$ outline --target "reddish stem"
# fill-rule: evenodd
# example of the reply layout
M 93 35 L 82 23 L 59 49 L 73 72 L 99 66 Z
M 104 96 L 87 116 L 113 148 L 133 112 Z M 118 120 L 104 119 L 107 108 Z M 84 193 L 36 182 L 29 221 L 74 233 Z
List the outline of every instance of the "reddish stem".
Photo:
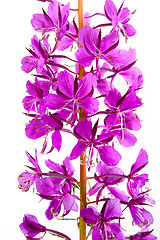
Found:
M 80 211 L 82 208 L 86 208 L 86 158 L 85 151 L 81 154 L 80 159 L 81 163 L 80 164 L 80 200 L 81 198 L 80 207 Z M 78 16 L 79 30 L 84 26 L 84 22 L 83 5 L 83 0 L 78 0 Z M 80 240 L 86 240 L 86 225 L 82 218 L 80 216 L 79 230 L 80 236 Z M 84 69 L 83 67 L 79 65 L 79 79 L 81 79 L 83 77 L 84 73 Z M 81 108 L 80 110 L 80 114 L 79 119 L 82 120 L 85 118 L 85 114 L 83 110 Z M 80 45 L 79 47 L 81 47 Z

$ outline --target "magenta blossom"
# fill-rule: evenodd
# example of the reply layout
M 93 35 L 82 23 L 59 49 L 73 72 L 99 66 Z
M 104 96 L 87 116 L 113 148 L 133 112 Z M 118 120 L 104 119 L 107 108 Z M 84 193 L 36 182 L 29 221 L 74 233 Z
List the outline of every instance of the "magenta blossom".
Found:
M 33 111 L 37 113 L 44 114 L 45 114 L 46 109 L 43 98 L 44 98 L 44 96 L 48 94 L 50 86 L 51 85 L 44 81 L 38 81 L 36 77 L 34 83 L 32 83 L 28 80 L 26 84 L 27 92 L 31 95 L 25 97 L 22 102 L 23 102 L 24 109 L 28 111 L 28 112 Z
M 106 111 L 107 115 L 105 119 L 105 123 L 106 129 L 107 131 L 112 129 L 120 144 L 126 147 L 134 146 L 137 140 L 135 136 L 127 130 L 138 130 L 142 127 L 141 126 L 140 122 L 137 116 L 133 111 L 134 110 L 142 105 L 142 103 L 141 99 L 137 96 L 135 91 L 129 91 L 123 96 L 121 96 L 120 92 L 116 89 L 112 89 L 114 90 L 110 90 L 105 98 L 104 102 L 105 104 L 108 108 Z
M 32 70 L 36 68 L 37 72 L 37 73 L 41 73 L 41 72 L 49 57 L 50 51 L 51 51 L 50 47 L 46 38 L 43 39 L 43 45 L 40 40 L 39 41 L 37 37 L 35 34 L 31 40 L 32 49 L 27 49 L 30 53 L 32 55 L 24 57 L 21 62 L 22 64 L 22 70 L 26 72 L 27 73 L 31 72 Z
M 134 67 L 134 63 L 135 64 L 137 60 L 136 57 L 136 53 L 135 49 L 128 48 L 130 49 L 128 51 L 123 49 L 124 50 L 117 49 L 113 50 L 110 55 L 111 55 L 111 59 L 109 62 L 112 67 L 113 65 L 113 68 L 111 69 L 107 66 L 106 72 L 108 70 L 114 73 L 107 77 L 110 78 L 111 78 L 111 85 L 113 81 L 117 74 L 121 75 L 130 87 L 132 86 L 132 89 L 138 89 L 142 86 L 143 82 L 143 78 L 141 70 L 137 67 Z
M 130 236 L 131 237 L 127 237 L 126 239 L 131 240 L 140 240 L 138 239 L 145 240 L 155 240 L 158 238 L 156 237 L 155 236 L 151 234 L 153 230 L 149 231 L 149 230 L 145 228 L 146 229 L 142 229 L 142 231 Z
M 131 215 L 135 224 L 142 228 L 147 227 L 152 224 L 154 220 L 152 214 L 148 211 L 143 208 L 142 207 L 148 204 L 145 203 L 145 198 L 143 194 L 143 193 L 135 197 L 130 199 L 128 195 L 123 191 L 118 189 L 119 188 L 113 187 L 108 187 L 108 189 L 113 196 L 117 198 L 121 201 L 121 203 L 125 204 L 128 206 L 124 209 L 129 208 Z
M 25 192 L 29 190 L 30 186 L 34 184 L 34 181 L 36 184 L 36 182 L 40 177 L 41 179 L 42 173 L 38 163 L 37 152 L 36 148 L 35 150 L 35 158 L 33 158 L 27 151 L 26 154 L 27 156 L 29 161 L 32 163 L 33 167 L 26 166 L 31 170 L 32 170 L 31 172 L 27 171 L 24 172 L 20 174 L 18 178 L 19 186 L 20 189 Z
M 110 167 L 106 165 L 106 164 L 101 161 L 99 161 L 96 169 L 98 174 L 95 173 L 95 177 L 94 177 L 97 182 L 95 185 L 90 188 L 89 193 L 88 191 L 89 196 L 91 196 L 96 193 L 97 193 L 96 199 L 97 203 L 98 203 L 100 196 L 101 196 L 104 189 L 109 186 L 112 186 L 121 182 L 124 181 L 124 177 L 125 177 L 123 172 L 120 168 L 116 167 Z
M 67 5 L 62 6 L 62 4 L 55 0 L 54 0 L 49 4 L 47 14 L 43 9 L 43 14 L 34 14 L 32 19 L 31 22 L 31 23 L 33 27 L 36 31 L 44 33 L 45 32 L 49 32 L 54 31 L 56 34 L 57 40 L 61 40 L 64 36 L 69 27 L 69 24 L 67 20 L 69 15 L 70 9 L 70 3 L 66 4 Z
M 46 233 L 46 232 L 50 232 L 68 240 L 71 240 L 68 236 L 60 232 L 50 229 L 48 229 L 44 226 L 39 223 L 37 219 L 34 215 L 26 214 L 25 214 L 23 218 L 23 221 L 19 226 L 21 230 L 26 237 L 27 240 L 39 240 L 43 238 Z M 40 236 L 35 238 L 36 235 L 40 234 L 43 233 L 43 236 Z
M 141 207 L 147 205 L 144 201 L 148 201 L 153 204 L 155 204 L 153 200 L 147 196 L 147 192 L 142 192 L 140 191 L 141 189 L 145 184 L 148 180 L 148 175 L 146 174 L 136 175 L 148 162 L 148 156 L 145 150 L 141 149 L 136 161 L 132 166 L 131 169 L 130 173 L 128 177 L 127 189 L 130 196 L 129 196 L 123 191 L 122 191 L 115 187 L 110 187 L 109 185 L 108 189 L 113 196 L 120 199 L 121 202 L 129 207 L 133 220 L 135 224 L 142 228 L 147 227 L 152 224 L 154 220 L 150 212 Z M 133 197 L 131 199 L 128 197 Z
M 66 112 L 62 110 L 61 112 L 53 114 L 48 115 L 44 115 L 43 117 L 34 116 L 36 117 L 32 119 L 26 127 L 25 130 L 26 136 L 31 139 L 37 139 L 43 136 L 45 136 L 45 140 L 41 153 L 44 153 L 45 149 L 46 149 L 48 141 L 48 135 L 51 131 L 52 133 L 51 137 L 52 141 L 52 146 L 50 151 L 52 151 L 55 147 L 59 152 L 61 147 L 62 142 L 62 138 L 60 132 L 61 128 L 62 130 L 63 124 L 61 118 L 66 117 L 66 114 L 67 114 L 68 117 L 68 112 L 66 113 Z
M 143 78 L 142 73 L 139 68 L 135 67 L 134 66 L 137 60 L 136 57 L 136 53 L 135 49 L 131 49 L 131 47 L 128 51 L 124 50 L 113 51 L 115 52 L 111 54 L 113 55 L 112 56 L 113 62 L 111 63 L 114 67 L 115 75 L 118 74 L 122 76 L 129 85 L 130 86 L 134 85 L 133 86 L 138 89 L 139 88 L 142 86 L 143 82 Z M 113 64 L 114 61 L 117 64 Z M 119 58 L 119 62 L 118 60 Z
M 110 60 L 110 53 L 113 49 L 117 47 L 119 42 L 118 39 L 118 33 L 116 30 L 111 32 L 110 34 L 102 38 L 101 35 L 101 30 L 91 28 L 90 26 L 86 25 L 85 27 L 81 28 L 79 37 L 79 41 L 82 47 L 84 48 L 79 48 L 75 55 L 80 65 L 84 67 L 90 66 L 93 60 L 96 59 L 98 62 L 100 58 L 106 61 Z
M 70 155 L 70 159 L 74 159 L 81 155 L 81 154 L 85 149 L 89 148 L 89 159 L 88 161 L 89 165 L 91 164 L 94 151 L 94 149 L 97 149 L 101 159 L 105 164 L 109 166 L 116 166 L 121 158 L 121 155 L 111 146 L 104 144 L 108 144 L 113 138 L 112 134 L 108 133 L 99 135 L 98 134 L 96 139 L 96 136 L 98 124 L 98 120 L 95 124 L 92 129 L 92 122 L 88 119 L 84 119 L 77 124 L 74 129 L 74 135 L 78 138 L 78 142 L 73 149 Z
M 129 176 L 127 185 L 127 189 L 129 193 L 132 197 L 137 196 L 139 193 L 140 188 L 143 187 L 148 180 L 148 174 L 144 174 L 138 175 L 137 174 L 141 169 L 145 167 L 145 166 L 148 162 L 148 156 L 147 152 L 143 149 L 141 149 L 135 163 L 131 166 L 131 168 Z
M 46 199 L 51 201 L 48 208 L 45 213 L 48 220 L 50 220 L 55 217 L 60 213 L 62 204 L 64 207 L 65 213 L 63 214 L 68 214 L 71 210 L 74 211 L 78 211 L 78 206 L 75 200 L 75 196 L 72 194 L 73 186 L 73 184 L 78 181 L 72 177 L 75 171 L 68 157 L 64 160 L 62 165 L 56 163 L 49 159 L 45 162 L 47 167 L 51 170 L 49 173 L 43 174 L 44 175 L 48 176 L 48 177 L 40 179 L 41 180 L 37 182 L 36 187 L 39 194 L 42 198 Z
M 87 209 L 82 209 L 80 214 L 83 219 L 85 223 L 90 224 L 94 224 L 94 225 L 92 229 L 92 240 L 100 240 L 113 239 L 114 237 L 117 239 L 125 240 L 125 238 L 121 229 L 120 225 L 114 222 L 114 220 L 119 219 L 122 215 L 122 213 L 119 199 L 107 199 L 102 208 L 100 214 L 95 208 L 91 207 L 85 208 Z
M 46 231 L 46 227 L 40 224 L 39 223 L 36 217 L 33 215 L 26 214 L 25 216 L 24 214 L 23 222 L 19 225 L 21 226 L 19 226 L 21 230 L 28 240 L 29 239 L 41 239 L 41 237 L 37 238 L 33 238 L 40 233 L 44 233 L 45 235 Z
M 136 34 L 136 30 L 134 29 L 132 25 L 128 24 L 129 20 L 130 20 L 131 16 L 130 10 L 127 8 L 123 8 L 124 0 L 123 1 L 123 2 L 118 10 L 117 9 L 114 3 L 110 0 L 106 0 L 105 8 L 104 8 L 107 19 L 111 22 L 114 29 L 119 29 L 121 32 L 126 38 L 132 36 Z
M 61 210 L 61 206 L 63 205 L 64 209 L 64 215 L 68 214 L 71 210 L 74 211 L 78 211 L 78 206 L 75 200 L 77 197 L 72 194 L 72 185 L 68 182 L 66 181 L 61 184 L 56 183 L 54 177 L 46 177 L 38 180 L 36 184 L 36 188 L 38 192 L 40 197 L 42 197 L 42 199 L 51 200 L 51 201 L 47 210 L 46 211 L 46 217 L 50 220 L 55 217 L 59 214 Z
M 72 113 L 69 122 L 71 122 L 72 127 L 77 119 L 78 112 L 80 107 L 87 113 L 85 114 L 94 114 L 98 109 L 99 101 L 92 97 L 93 91 L 96 85 L 96 78 L 92 74 L 88 74 L 79 81 L 79 83 L 77 82 L 77 78 L 74 79 L 74 77 L 66 71 L 64 71 L 59 73 L 58 78 L 58 83 L 57 94 L 49 94 L 49 95 L 45 97 L 45 103 L 48 108 L 53 110 L 63 108 L 71 109 Z

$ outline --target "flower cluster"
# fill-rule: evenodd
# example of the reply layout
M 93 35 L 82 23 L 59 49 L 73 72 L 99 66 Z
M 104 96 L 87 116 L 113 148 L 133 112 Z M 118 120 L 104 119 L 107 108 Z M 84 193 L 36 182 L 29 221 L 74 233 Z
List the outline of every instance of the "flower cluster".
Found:
M 115 4 L 110 0 L 105 0 L 103 13 L 85 14 L 85 25 L 79 30 L 76 18 L 70 21 L 70 12 L 77 10 L 70 8 L 70 3 L 65 5 L 55 0 L 48 0 L 48 8 L 40 13 L 34 14 L 31 22 L 32 26 L 37 33 L 31 40 L 31 47 L 26 49 L 30 54 L 22 59 L 22 70 L 27 73 L 32 73 L 34 80 L 26 82 L 27 94 L 23 100 L 23 105 L 29 120 L 25 128 L 26 137 L 34 140 L 42 138 L 43 142 L 40 154 L 48 154 L 61 151 L 64 142 L 62 133 L 70 134 L 77 142 L 61 164 L 48 158 L 45 162 L 48 172 L 41 170 L 36 149 L 34 158 L 26 151 L 28 159 L 32 166 L 27 166 L 28 170 L 18 176 L 19 188 L 27 192 L 33 184 L 40 198 L 48 201 L 48 206 L 45 210 L 45 215 L 48 220 L 63 218 L 73 211 L 80 212 L 77 219 L 82 218 L 89 228 L 88 237 L 92 235 L 92 240 L 101 240 L 112 239 L 123 240 L 127 239 L 134 240 L 138 239 L 147 240 L 153 240 L 157 239 L 149 228 L 154 220 L 149 208 L 155 201 L 149 197 L 149 190 L 146 185 L 149 179 L 147 174 L 139 174 L 148 162 L 148 156 L 145 150 L 141 149 L 135 162 L 128 173 L 123 171 L 118 165 L 122 158 L 121 153 L 116 149 L 118 144 L 127 148 L 134 146 L 138 142 L 134 132 L 141 128 L 141 122 L 138 116 L 138 110 L 143 104 L 140 93 L 143 83 L 142 71 L 136 65 L 136 49 L 120 49 L 120 42 L 123 38 L 127 41 L 129 37 L 135 35 L 136 31 L 132 25 L 128 24 L 133 13 L 122 3 L 118 10 Z M 55 230 L 48 229 L 39 223 L 35 216 L 26 214 L 20 227 L 27 239 L 41 239 L 47 232 L 66 239 L 71 239 L 67 236 Z M 90 186 L 87 190 L 87 198 L 86 208 L 79 209 L 80 196 L 77 192 L 80 188 L 80 181 L 76 176 L 76 170 L 72 164 L 76 160 L 85 153 L 86 163 L 89 175 L 86 180 L 90 181 Z M 128 236 L 123 223 L 127 210 L 131 214 L 130 221 L 137 225 L 141 230 Z M 104 16 L 104 23 L 94 26 L 89 21 L 97 15 Z M 122 92 L 116 85 L 116 80 L 120 75 L 123 79 L 126 88 Z M 68 56 L 69 49 L 73 51 L 73 57 Z M 75 64 L 72 69 L 67 66 Z M 39 0 L 45 3 L 47 0 Z

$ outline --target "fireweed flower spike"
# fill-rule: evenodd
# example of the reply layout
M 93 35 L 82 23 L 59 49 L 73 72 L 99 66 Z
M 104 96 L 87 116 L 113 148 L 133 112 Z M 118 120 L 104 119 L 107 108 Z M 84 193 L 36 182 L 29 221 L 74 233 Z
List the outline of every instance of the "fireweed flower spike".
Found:
M 35 157 L 26 151 L 29 162 L 27 169 L 18 176 L 18 187 L 24 192 L 28 192 L 32 185 L 35 193 L 46 204 L 40 215 L 53 222 L 53 227 L 63 222 L 62 220 L 77 220 L 80 234 L 79 238 L 69 236 L 40 224 L 35 216 L 30 214 L 25 214 L 19 228 L 28 240 L 39 240 L 45 237 L 49 232 L 51 236 L 71 240 L 139 240 L 157 240 L 152 225 L 154 220 L 149 208 L 156 203 L 150 196 L 150 190 L 147 186 L 150 177 L 146 172 L 140 173 L 148 163 L 148 154 L 142 147 L 135 162 L 130 164 L 130 156 L 129 147 L 135 147 L 137 140 L 136 133 L 142 126 L 137 113 L 143 102 L 140 95 L 143 84 L 143 76 L 141 71 L 137 66 L 138 62 L 135 49 L 129 47 L 128 50 L 119 48 L 123 35 L 127 39 L 136 33 L 135 29 L 129 23 L 132 14 L 128 8 L 124 6 L 123 0 L 118 10 L 113 0 L 104 0 L 104 13 L 83 13 L 82 0 L 77 0 L 79 8 L 73 9 L 70 3 L 64 4 L 54 0 L 38 0 L 45 3 L 41 13 L 33 14 L 31 24 L 36 33 L 31 39 L 31 46 L 26 50 L 30 53 L 22 59 L 22 70 L 27 73 L 31 73 L 31 79 L 27 79 L 26 88 L 27 92 L 22 101 L 24 109 L 24 114 L 29 119 L 25 127 L 25 135 L 32 140 L 33 145 L 39 143 L 38 139 L 42 139 L 41 158 L 45 160 L 45 167 L 39 159 L 39 146 L 35 147 Z M 125 169 L 119 166 L 123 160 L 122 147 L 128 148 L 126 159 L 130 166 L 130 171 L 126 173 Z M 102 16 L 105 22 L 96 26 L 96 22 L 89 20 L 94 16 Z M 119 76 L 124 83 L 125 90 L 117 85 Z M 65 146 L 63 161 L 58 157 Z M 73 143 L 69 140 L 68 136 L 77 141 Z M 77 174 L 77 169 L 80 169 L 80 175 Z M 70 58 L 69 51 L 73 54 Z M 80 161 L 75 160 L 80 156 Z M 71 149 L 66 148 L 70 145 Z

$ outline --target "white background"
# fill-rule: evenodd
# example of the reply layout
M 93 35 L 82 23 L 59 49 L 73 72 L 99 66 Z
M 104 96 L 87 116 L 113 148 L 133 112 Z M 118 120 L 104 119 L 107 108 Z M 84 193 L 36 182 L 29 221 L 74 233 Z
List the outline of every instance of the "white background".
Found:
M 0 148 L 1 168 L 0 177 L 0 188 L 1 192 L 0 199 L 0 218 L 1 222 L 0 229 L 0 239 L 12 239 L 23 240 L 24 238 L 18 227 L 25 213 L 36 214 L 42 224 L 46 224 L 53 229 L 61 229 L 60 225 L 54 221 L 47 223 L 44 216 L 45 204 L 43 209 L 43 203 L 38 203 L 39 199 L 31 191 L 28 193 L 22 193 L 18 190 L 17 177 L 24 169 L 23 165 L 28 163 L 24 150 L 30 150 L 32 155 L 38 143 L 27 139 L 24 132 L 25 124 L 28 119 L 22 114 L 23 108 L 21 102 L 26 93 L 25 83 L 30 77 L 22 71 L 20 61 L 28 53 L 24 48 L 29 46 L 31 37 L 35 34 L 30 23 L 33 13 L 40 13 L 43 6 L 46 10 L 48 4 L 39 2 L 35 0 L 13 0 L 11 1 L 2 1 L 0 5 L 1 6 L 0 23 L 0 56 L 1 60 L 0 67 L 0 108 L 1 112 L 0 133 L 1 142 Z M 149 173 L 150 180 L 149 187 L 152 188 L 151 195 L 156 201 L 155 207 L 151 209 L 155 220 L 153 227 L 155 230 L 155 234 L 160 240 L 160 137 L 160 72 L 160 27 L 159 0 L 150 0 L 126 0 L 126 4 L 131 10 L 138 9 L 132 20 L 132 23 L 137 31 L 137 35 L 129 40 L 129 45 L 136 49 L 138 59 L 137 66 L 142 70 L 144 78 L 144 87 L 142 91 L 144 105 L 141 111 L 141 119 L 144 120 L 142 130 L 137 134 L 138 140 L 136 147 L 127 149 L 124 156 L 126 167 L 131 165 L 134 161 L 141 147 L 147 150 L 149 157 L 149 163 L 146 169 Z M 87 0 L 88 11 L 98 11 L 103 8 L 104 0 Z M 65 226 L 63 221 L 63 232 L 69 235 L 72 240 L 78 240 L 77 233 L 74 229 L 76 225 L 72 225 L 72 222 Z M 120 5 L 121 0 L 116 0 L 117 5 Z M 55 238 L 46 236 L 46 239 L 57 239 Z M 76 0 L 72 1 L 76 6 Z M 66 3 L 69 1 L 60 1 Z

